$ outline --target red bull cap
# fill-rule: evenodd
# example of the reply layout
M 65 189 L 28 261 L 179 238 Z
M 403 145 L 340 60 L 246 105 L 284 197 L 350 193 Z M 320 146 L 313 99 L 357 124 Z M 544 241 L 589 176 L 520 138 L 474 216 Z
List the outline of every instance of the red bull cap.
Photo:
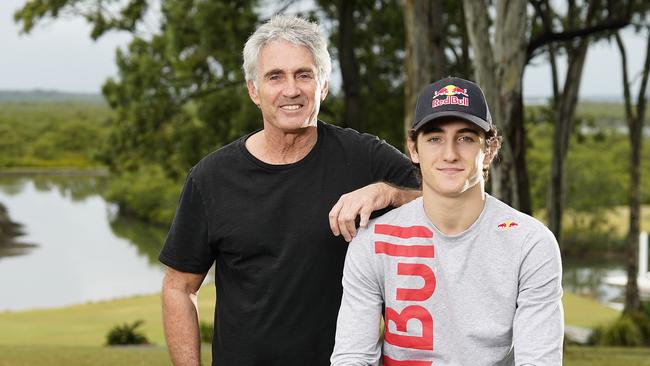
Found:
M 441 118 L 450 117 L 455 117 L 477 125 L 485 131 L 489 131 L 493 125 L 492 120 L 484 93 L 478 85 L 471 81 L 456 77 L 448 77 L 437 81 L 425 87 L 419 94 L 415 110 L 412 128 L 418 130 L 427 123 Z

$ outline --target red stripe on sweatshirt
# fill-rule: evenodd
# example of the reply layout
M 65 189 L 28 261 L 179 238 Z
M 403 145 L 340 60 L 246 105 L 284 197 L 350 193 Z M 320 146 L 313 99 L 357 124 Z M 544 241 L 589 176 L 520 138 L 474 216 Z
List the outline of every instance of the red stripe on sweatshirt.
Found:
M 379 234 L 392 236 L 402 238 L 433 238 L 433 233 L 429 229 L 423 226 L 416 226 L 404 227 L 385 224 L 376 224 L 374 227 L 375 234 Z

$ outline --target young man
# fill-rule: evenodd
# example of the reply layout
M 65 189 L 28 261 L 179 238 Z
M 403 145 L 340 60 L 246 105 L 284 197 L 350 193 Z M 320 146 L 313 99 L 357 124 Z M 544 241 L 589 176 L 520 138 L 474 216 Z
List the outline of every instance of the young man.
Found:
M 174 220 L 159 260 L 168 266 L 163 286 L 163 316 L 166 339 L 174 365 L 200 365 L 200 347 L 196 303 L 197 292 L 209 268 L 216 262 L 217 300 L 212 348 L 213 364 L 222 366 L 291 365 L 328 365 L 334 342 L 336 319 L 342 292 L 340 281 L 348 241 L 355 233 L 355 218 L 359 215 L 364 226 L 372 211 L 391 205 L 397 206 L 419 195 L 419 191 L 397 189 L 390 185 L 418 187 L 415 171 L 406 156 L 376 137 L 337 127 L 317 120 L 320 103 L 326 98 L 331 66 L 326 41 L 320 34 L 317 25 L 297 17 L 277 16 L 257 29 L 244 46 L 244 69 L 250 98 L 260 108 L 262 128 L 227 145 L 203 158 L 188 175 Z
M 551 232 L 537 220 L 514 209 L 483 192 L 488 169 L 499 148 L 499 142 L 482 90 L 474 83 L 458 78 L 445 78 L 425 87 L 419 96 L 408 144 L 412 161 L 421 171 L 423 196 L 374 220 L 353 239 L 346 257 L 343 282 L 344 292 L 338 318 L 335 348 L 331 359 L 332 365 L 377 365 L 383 355 L 383 365 L 419 366 L 442 365 L 562 365 L 563 323 L 561 276 L 562 271 L 558 245 Z M 386 323 L 382 350 L 380 328 L 381 315 Z

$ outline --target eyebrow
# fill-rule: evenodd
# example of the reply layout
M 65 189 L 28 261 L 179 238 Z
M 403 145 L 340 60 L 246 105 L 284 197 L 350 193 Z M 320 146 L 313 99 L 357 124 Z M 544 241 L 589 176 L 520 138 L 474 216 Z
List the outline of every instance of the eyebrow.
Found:
M 264 74 L 264 78 L 274 75 L 285 74 L 285 70 L 277 68 L 269 71 Z M 307 72 L 311 74 L 314 74 L 314 72 L 311 68 L 305 67 L 301 68 L 299 68 L 294 71 L 293 74 L 298 74 L 302 73 Z
M 480 134 L 477 130 L 472 128 L 467 127 L 461 129 L 456 132 L 457 134 L 466 133 L 471 133 L 475 135 L 480 136 Z M 432 127 L 432 128 L 424 132 L 427 133 L 440 133 L 444 132 L 442 128 L 438 127 Z

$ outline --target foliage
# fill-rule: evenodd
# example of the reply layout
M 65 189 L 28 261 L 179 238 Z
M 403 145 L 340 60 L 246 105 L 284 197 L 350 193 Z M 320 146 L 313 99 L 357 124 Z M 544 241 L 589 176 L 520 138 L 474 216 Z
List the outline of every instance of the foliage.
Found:
M 203 321 L 200 321 L 199 325 L 200 331 L 200 337 L 202 342 L 211 344 L 213 339 L 213 334 L 214 328 L 212 323 Z
M 108 131 L 107 121 L 111 113 L 105 104 L 101 103 L 76 102 L 34 103 L 12 102 L 0 104 L 0 167 L 89 167 L 99 165 L 93 160 L 98 150 L 98 141 L 103 141 Z
M 134 216 L 153 223 L 168 226 L 172 221 L 180 191 L 181 183 L 168 178 L 165 173 L 164 168 L 158 165 L 153 164 L 146 166 L 140 166 L 137 170 L 116 175 L 111 177 L 111 182 L 106 193 L 106 198 L 118 204 L 121 213 Z
M 595 328 L 589 340 L 589 343 L 604 346 L 646 346 L 650 345 L 650 318 L 646 315 L 642 313 L 635 313 L 631 314 L 624 314 L 612 323 Z
M 147 337 L 142 332 L 137 329 L 143 324 L 143 320 L 140 319 L 135 321 L 131 324 L 125 323 L 121 325 L 115 325 L 108 333 L 106 337 L 106 345 L 132 345 L 149 344 Z

